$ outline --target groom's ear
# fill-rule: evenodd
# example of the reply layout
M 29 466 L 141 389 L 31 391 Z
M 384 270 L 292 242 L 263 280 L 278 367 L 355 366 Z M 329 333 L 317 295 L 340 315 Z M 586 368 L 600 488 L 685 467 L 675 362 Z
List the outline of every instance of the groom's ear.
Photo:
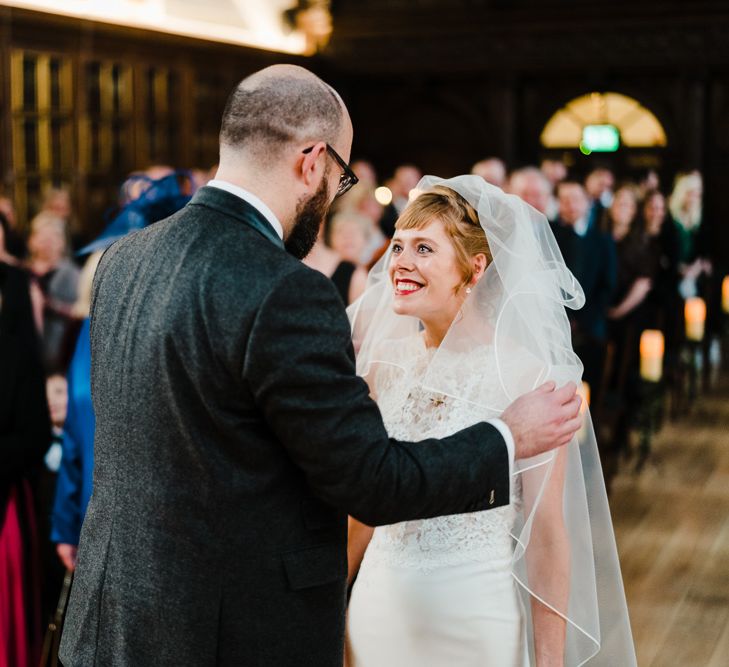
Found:
M 317 188 L 320 182 L 326 165 L 326 142 L 318 142 L 312 146 L 305 148 L 300 154 L 295 166 L 295 170 L 297 179 L 308 188 Z

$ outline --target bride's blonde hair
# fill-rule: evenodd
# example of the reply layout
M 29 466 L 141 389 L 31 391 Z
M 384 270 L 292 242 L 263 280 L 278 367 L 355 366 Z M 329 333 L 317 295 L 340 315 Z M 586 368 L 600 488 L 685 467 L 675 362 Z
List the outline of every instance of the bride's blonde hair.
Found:
M 422 229 L 436 219 L 442 222 L 456 252 L 457 262 L 463 276 L 462 287 L 470 283 L 473 277 L 473 268 L 470 259 L 479 254 L 484 254 L 489 265 L 493 259 L 488 240 L 480 223 L 477 211 L 461 195 L 449 188 L 438 185 L 429 190 L 418 194 L 407 206 L 395 225 L 395 229 Z

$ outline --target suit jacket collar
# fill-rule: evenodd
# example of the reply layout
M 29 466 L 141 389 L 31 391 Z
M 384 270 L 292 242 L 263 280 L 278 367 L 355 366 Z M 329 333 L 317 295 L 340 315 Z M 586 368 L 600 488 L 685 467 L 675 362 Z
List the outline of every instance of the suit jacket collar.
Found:
M 211 209 L 240 221 L 253 228 L 283 250 L 284 243 L 263 214 L 250 204 L 239 197 L 222 189 L 204 186 L 195 193 L 189 205 L 203 206 Z

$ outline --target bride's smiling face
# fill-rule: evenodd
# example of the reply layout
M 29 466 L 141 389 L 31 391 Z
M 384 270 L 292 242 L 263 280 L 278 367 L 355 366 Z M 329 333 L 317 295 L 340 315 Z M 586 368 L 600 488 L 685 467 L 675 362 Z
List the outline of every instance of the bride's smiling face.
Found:
M 397 229 L 391 244 L 392 252 L 389 274 L 393 288 L 393 307 L 396 313 L 415 317 L 421 320 L 426 327 L 431 324 L 439 328 L 448 327 L 453 320 L 465 298 L 464 277 L 457 259 L 456 251 L 443 223 L 437 218 L 422 228 Z

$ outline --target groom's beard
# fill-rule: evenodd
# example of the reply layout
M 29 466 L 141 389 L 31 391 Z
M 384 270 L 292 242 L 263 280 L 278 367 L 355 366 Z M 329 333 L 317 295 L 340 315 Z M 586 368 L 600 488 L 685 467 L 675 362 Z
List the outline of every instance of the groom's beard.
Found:
M 298 203 L 293 228 L 285 243 L 286 250 L 298 259 L 302 259 L 307 256 L 317 240 L 320 227 L 329 209 L 328 170 L 327 170 L 316 193 L 306 200 L 302 200 Z

